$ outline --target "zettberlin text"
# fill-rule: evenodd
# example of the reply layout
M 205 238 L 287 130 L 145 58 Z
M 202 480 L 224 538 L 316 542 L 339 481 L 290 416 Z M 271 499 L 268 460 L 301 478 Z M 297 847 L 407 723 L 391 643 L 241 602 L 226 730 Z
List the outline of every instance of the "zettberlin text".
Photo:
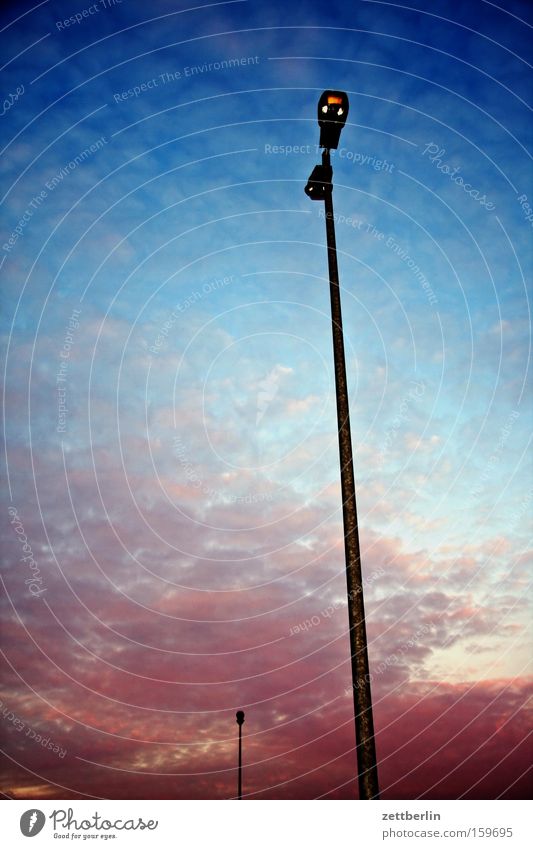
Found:
M 431 811 L 426 811 L 418 813 L 412 813 L 409 811 L 400 811 L 402 812 L 382 813 L 382 820 L 435 820 L 440 820 L 442 816 L 438 813 L 435 813 Z

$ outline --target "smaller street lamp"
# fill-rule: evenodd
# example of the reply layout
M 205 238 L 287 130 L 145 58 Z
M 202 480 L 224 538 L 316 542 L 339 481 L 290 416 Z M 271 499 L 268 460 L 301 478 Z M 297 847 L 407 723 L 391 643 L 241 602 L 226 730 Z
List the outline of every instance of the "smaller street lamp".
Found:
M 244 722 L 245 716 L 244 711 L 240 710 L 236 712 L 236 721 L 239 727 L 238 759 L 238 799 L 242 799 L 242 726 Z

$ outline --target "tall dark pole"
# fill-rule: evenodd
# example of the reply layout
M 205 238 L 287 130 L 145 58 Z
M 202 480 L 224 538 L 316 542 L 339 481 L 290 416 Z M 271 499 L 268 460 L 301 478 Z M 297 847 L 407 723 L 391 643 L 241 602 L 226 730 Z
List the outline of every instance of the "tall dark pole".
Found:
M 242 799 L 242 726 L 244 722 L 244 718 L 245 714 L 242 710 L 238 710 L 236 714 L 236 721 L 239 727 L 238 756 L 238 799 Z
M 331 185 L 326 191 L 324 199 L 328 256 L 337 411 L 345 548 L 345 552 L 354 704 L 359 793 L 360 799 L 379 799 L 379 793 L 366 632 L 361 563 L 352 450 L 340 293 Z M 322 153 L 322 165 L 331 168 L 329 148 Z

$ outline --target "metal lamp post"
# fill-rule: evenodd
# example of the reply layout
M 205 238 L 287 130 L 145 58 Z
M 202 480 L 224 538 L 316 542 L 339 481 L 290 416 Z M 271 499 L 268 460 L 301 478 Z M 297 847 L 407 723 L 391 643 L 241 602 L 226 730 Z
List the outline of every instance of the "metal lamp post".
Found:
M 348 97 L 344 92 L 325 91 L 319 99 L 318 118 L 320 129 L 320 145 L 323 149 L 322 164 L 315 167 L 304 190 L 312 200 L 324 200 L 329 274 L 338 428 L 345 550 L 355 724 L 359 794 L 360 799 L 379 799 L 379 794 L 366 631 L 353 462 L 341 306 L 332 197 L 332 169 L 329 150 L 338 148 L 340 133 L 345 123 L 349 108 Z
M 239 727 L 238 754 L 238 799 L 242 799 L 242 726 L 244 722 L 244 718 L 245 716 L 244 711 L 240 710 L 236 714 L 236 721 Z

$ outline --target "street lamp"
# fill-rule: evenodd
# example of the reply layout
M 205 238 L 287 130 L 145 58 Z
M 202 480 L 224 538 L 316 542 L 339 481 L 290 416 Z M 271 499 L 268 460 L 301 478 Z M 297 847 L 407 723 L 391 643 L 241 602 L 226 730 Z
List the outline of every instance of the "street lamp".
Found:
M 337 149 L 341 131 L 345 124 L 349 109 L 349 104 L 347 95 L 343 92 L 333 91 L 328 90 L 323 93 L 319 100 L 317 109 L 318 113 L 318 122 L 321 130 L 319 146 L 328 149 Z
M 320 145 L 323 149 L 322 164 L 314 167 L 304 191 L 313 200 L 324 200 L 325 213 L 332 323 L 342 497 L 350 637 L 359 794 L 360 799 L 379 799 L 379 793 L 368 658 L 355 487 L 341 308 L 332 194 L 333 189 L 330 150 L 338 147 L 340 135 L 348 114 L 349 106 L 347 93 L 327 90 L 321 96 L 318 103 L 318 121 L 320 128 Z
M 242 799 L 242 726 L 244 722 L 244 718 L 245 716 L 244 711 L 240 710 L 236 712 L 236 721 L 239 727 L 238 757 L 238 799 Z

